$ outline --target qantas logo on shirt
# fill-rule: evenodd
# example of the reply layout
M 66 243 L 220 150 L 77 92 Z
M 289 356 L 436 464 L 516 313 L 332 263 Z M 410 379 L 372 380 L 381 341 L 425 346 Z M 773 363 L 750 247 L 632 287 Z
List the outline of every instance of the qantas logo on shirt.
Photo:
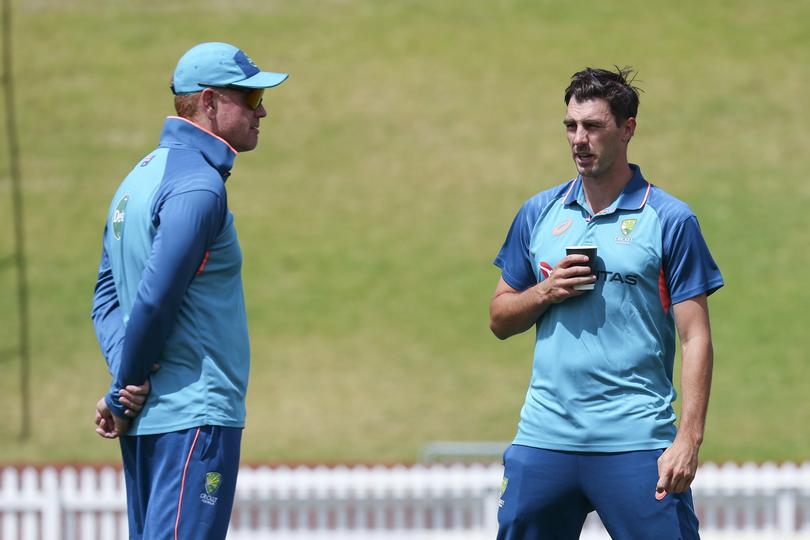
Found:
M 600 281 L 624 284 L 633 286 L 638 284 L 640 278 L 638 275 L 630 273 L 624 274 L 618 272 L 602 271 L 597 271 L 596 274 L 597 278 L 597 282 Z
M 623 274 L 619 272 L 612 272 L 610 271 L 600 270 L 596 272 L 597 282 L 613 283 L 624 284 L 634 286 L 638 284 L 640 280 L 640 276 L 632 273 Z M 553 270 L 549 263 L 543 261 L 539 263 L 539 268 L 543 279 L 549 278 Z

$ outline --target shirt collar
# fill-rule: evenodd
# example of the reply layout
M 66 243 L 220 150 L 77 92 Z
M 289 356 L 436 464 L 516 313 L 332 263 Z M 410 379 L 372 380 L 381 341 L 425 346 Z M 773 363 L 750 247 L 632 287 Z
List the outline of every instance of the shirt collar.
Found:
M 180 148 L 190 148 L 200 151 L 207 162 L 219 172 L 225 181 L 230 174 L 230 170 L 233 166 L 237 151 L 220 137 L 187 119 L 175 116 L 166 117 L 160 139 L 160 146 Z
M 603 210 L 600 214 L 610 214 L 618 209 L 625 210 L 640 210 L 647 202 L 651 186 L 649 182 L 645 180 L 638 165 L 634 164 L 629 164 L 633 174 L 615 201 L 607 208 Z M 564 199 L 564 204 L 568 205 L 576 203 L 587 209 L 584 192 L 582 189 L 582 179 L 578 174 L 577 178 L 572 181 Z

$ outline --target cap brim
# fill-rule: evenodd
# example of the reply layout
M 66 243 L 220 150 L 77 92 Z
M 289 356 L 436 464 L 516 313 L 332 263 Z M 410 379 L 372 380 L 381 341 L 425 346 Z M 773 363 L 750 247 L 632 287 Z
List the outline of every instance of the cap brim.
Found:
M 288 78 L 288 74 L 283 73 L 265 72 L 260 72 L 255 75 L 247 79 L 230 84 L 229 86 L 232 86 L 244 88 L 268 88 L 276 86 L 284 82 Z

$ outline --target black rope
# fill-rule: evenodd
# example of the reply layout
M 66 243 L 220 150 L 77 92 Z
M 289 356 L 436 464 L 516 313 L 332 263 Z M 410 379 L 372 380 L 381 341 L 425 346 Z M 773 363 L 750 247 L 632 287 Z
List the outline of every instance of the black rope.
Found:
M 6 126 L 9 152 L 9 170 L 11 183 L 15 249 L 14 258 L 17 271 L 17 282 L 19 325 L 20 390 L 21 400 L 21 421 L 20 438 L 24 440 L 28 439 L 31 431 L 30 414 L 30 373 L 28 286 L 27 282 L 21 176 L 19 162 L 19 149 L 14 102 L 12 58 L 11 11 L 11 0 L 3 0 L 3 19 L 2 30 L 3 52 L 3 73 L 2 82 L 5 99 Z

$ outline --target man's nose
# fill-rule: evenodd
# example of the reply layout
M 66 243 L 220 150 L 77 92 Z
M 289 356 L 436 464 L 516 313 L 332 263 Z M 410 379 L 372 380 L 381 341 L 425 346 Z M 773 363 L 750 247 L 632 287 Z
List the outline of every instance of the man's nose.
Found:
M 587 144 L 587 130 L 580 126 L 578 126 L 575 131 L 572 141 L 573 144 L 576 145 Z

